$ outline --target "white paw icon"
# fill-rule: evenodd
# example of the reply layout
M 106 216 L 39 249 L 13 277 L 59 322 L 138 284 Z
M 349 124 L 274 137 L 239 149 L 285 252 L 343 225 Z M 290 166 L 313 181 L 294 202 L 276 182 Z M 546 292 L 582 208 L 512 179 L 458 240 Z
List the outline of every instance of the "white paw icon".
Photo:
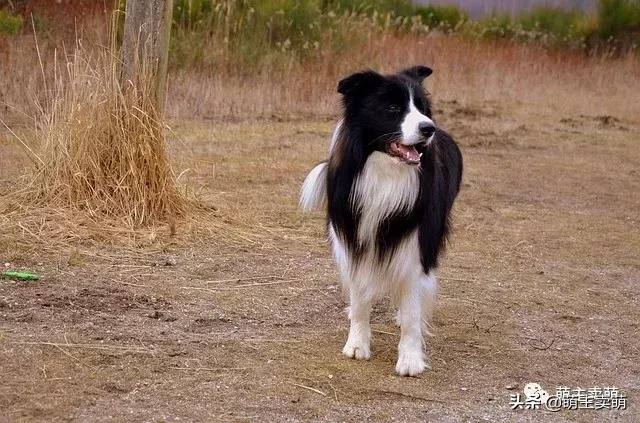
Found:
M 527 400 L 541 403 L 542 404 L 546 404 L 549 398 L 549 394 L 544 390 L 542 388 L 538 383 L 527 383 L 524 388 L 524 393 Z

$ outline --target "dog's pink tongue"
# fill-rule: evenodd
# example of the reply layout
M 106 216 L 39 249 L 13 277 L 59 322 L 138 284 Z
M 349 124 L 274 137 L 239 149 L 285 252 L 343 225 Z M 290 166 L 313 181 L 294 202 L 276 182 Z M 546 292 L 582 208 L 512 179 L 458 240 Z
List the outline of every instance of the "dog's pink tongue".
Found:
M 421 159 L 420 158 L 418 151 L 416 150 L 414 146 L 408 146 L 398 143 L 397 145 L 397 149 L 402 155 L 405 158 L 409 161 L 413 162 L 417 162 Z

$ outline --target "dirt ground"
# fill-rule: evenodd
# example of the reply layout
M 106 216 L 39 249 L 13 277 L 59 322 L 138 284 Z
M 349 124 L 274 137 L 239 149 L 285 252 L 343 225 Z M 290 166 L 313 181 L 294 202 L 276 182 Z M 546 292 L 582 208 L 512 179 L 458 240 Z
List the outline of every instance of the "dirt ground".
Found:
M 51 254 L 27 247 L 0 233 L 0 265 L 40 272 L 40 282 L 0 281 L 0 421 L 102 421 L 106 422 L 249 421 L 638 421 L 640 402 L 640 121 L 604 116 L 583 116 L 564 111 L 488 103 L 473 106 L 440 102 L 437 122 L 454 134 L 465 156 L 464 184 L 454 211 L 455 232 L 440 270 L 439 300 L 435 315 L 435 336 L 427 341 L 431 369 L 418 378 L 402 378 L 393 373 L 400 330 L 393 323 L 393 311 L 385 301 L 374 307 L 372 357 L 368 362 L 349 360 L 340 353 L 349 328 L 337 276 L 324 236 L 322 215 L 304 216 L 297 211 L 297 191 L 306 171 L 325 156 L 335 117 L 319 120 L 306 117 L 239 122 L 173 122 L 172 151 L 177 169 L 189 168 L 182 178 L 209 204 L 216 207 L 220 224 L 185 241 L 155 241 L 152 233 L 141 250 L 80 245 Z M 572 411 L 510 410 L 509 395 L 522 391 L 526 382 L 536 382 L 551 393 L 558 387 L 617 386 L 628 398 L 628 410 Z M 21 165 L 15 147 L 0 141 L 0 195 L 8 192 Z

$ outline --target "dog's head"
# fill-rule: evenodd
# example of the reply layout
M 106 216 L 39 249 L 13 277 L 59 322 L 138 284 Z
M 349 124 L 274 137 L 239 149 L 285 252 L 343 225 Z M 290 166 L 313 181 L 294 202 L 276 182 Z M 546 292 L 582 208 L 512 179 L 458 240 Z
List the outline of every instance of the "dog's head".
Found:
M 430 68 L 423 66 L 415 66 L 392 75 L 383 75 L 371 70 L 357 72 L 340 81 L 338 85 L 338 92 L 342 94 L 345 111 L 345 120 L 349 128 L 359 131 L 359 142 L 363 143 L 362 149 L 369 154 L 374 151 L 384 152 L 401 162 L 412 165 L 419 165 L 421 154 L 432 139 L 436 129 L 431 117 L 431 106 L 422 84 L 423 80 L 433 72 Z

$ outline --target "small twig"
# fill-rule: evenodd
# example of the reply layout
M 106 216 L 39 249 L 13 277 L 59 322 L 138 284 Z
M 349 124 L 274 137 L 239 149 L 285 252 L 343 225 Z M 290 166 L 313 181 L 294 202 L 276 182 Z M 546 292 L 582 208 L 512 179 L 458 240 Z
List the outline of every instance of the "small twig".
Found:
M 384 331 L 380 330 L 372 329 L 372 332 L 377 333 L 385 334 L 394 336 L 398 337 L 399 335 L 400 334 Z
M 298 278 L 294 279 L 287 280 L 270 282 L 260 283 L 254 283 L 234 286 L 232 287 L 210 288 L 195 287 L 189 286 L 184 286 L 180 288 L 182 289 L 200 290 L 207 291 L 215 292 L 222 291 L 230 291 L 238 289 L 271 285 L 289 283 L 299 281 L 304 279 Z
M 97 266 L 119 267 L 130 268 L 151 268 L 155 266 L 151 265 L 142 265 L 124 264 L 98 264 Z
M 122 281 L 118 281 L 119 283 L 124 285 L 137 287 L 148 288 L 148 286 L 146 285 L 136 284 Z
M 39 168 L 38 163 L 33 159 L 36 158 L 43 167 L 45 164 L 41 158 L 33 151 L 25 141 L 21 138 L 6 124 L 4 120 L 0 119 L 0 123 L 10 132 L 13 137 L 19 141 L 23 148 L 27 151 L 27 155 L 32 162 Z
M 306 389 L 319 394 L 326 397 L 327 395 L 327 394 L 317 389 L 307 386 L 300 384 L 299 384 L 292 382 L 288 382 L 293 385 L 301 388 Z
M 143 350 L 138 347 L 115 346 L 113 345 L 79 344 L 58 343 L 48 342 L 30 342 L 16 341 L 12 344 L 27 345 L 44 345 L 53 346 L 59 348 L 61 347 L 74 348 L 101 349 L 99 350 L 121 350 L 127 352 L 149 354 L 153 351 L 147 351 Z
M 499 324 L 498 322 L 495 322 L 491 324 L 486 328 L 481 327 L 478 323 L 479 323 L 479 319 L 475 317 L 474 316 L 472 325 L 476 331 L 480 331 L 481 330 L 485 332 L 486 333 L 490 333 L 492 328 L 493 328 Z
M 205 371 L 230 371 L 247 370 L 251 368 L 245 367 L 221 367 L 217 368 L 195 367 L 169 367 L 170 369 L 181 370 Z
M 381 392 L 386 394 L 390 394 L 413 399 L 417 399 L 425 401 L 440 403 L 445 404 L 450 404 L 450 402 L 442 400 L 434 399 L 410 394 L 406 394 L 401 392 L 389 390 L 379 389 L 375 390 L 372 391 L 376 392 Z
M 257 346 L 251 344 L 247 342 L 241 341 L 240 342 L 242 345 L 252 349 L 257 352 L 258 351 L 261 349 Z
M 488 328 L 483 329 L 486 333 L 490 333 L 491 329 L 498 325 L 499 324 L 498 322 L 494 322 L 494 323 L 487 327 Z
M 269 276 L 262 276 L 254 277 L 236 278 L 226 279 L 216 280 L 206 281 L 203 283 L 208 284 L 215 284 L 231 282 L 235 282 L 250 281 L 254 280 L 273 279 L 278 278 L 280 277 L 276 275 L 273 275 Z
M 442 276 L 437 276 L 436 279 L 441 279 L 455 281 L 468 282 L 475 283 L 479 282 L 478 280 L 466 279 L 462 278 L 458 278 Z
M 291 259 L 288 264 L 283 273 L 281 276 L 281 278 L 284 278 L 286 274 L 289 270 L 293 261 L 293 259 Z
M 529 346 L 537 350 L 547 350 L 554 344 L 555 340 L 555 338 L 552 339 L 549 344 L 545 344 L 542 340 L 535 338 L 531 338 L 528 342 Z M 542 345 L 542 347 L 541 347 L 534 345 L 534 341 Z
M 465 344 L 467 345 L 474 348 L 482 350 L 489 351 L 491 350 L 491 347 L 482 345 L 475 344 L 469 343 Z
M 63 353 L 71 358 L 79 364 L 82 365 L 83 363 L 76 357 L 71 354 L 67 351 L 63 349 L 60 345 L 56 344 L 52 345 Z M 64 344 L 65 346 L 70 344 L 66 343 L 68 344 Z M 46 378 L 46 373 L 45 376 Z
M 474 316 L 472 325 L 478 332 L 480 329 L 480 328 L 478 324 L 478 321 L 476 317 L 475 318 Z
M 71 377 L 55 377 L 53 378 L 31 379 L 20 380 L 22 381 L 20 382 L 41 382 L 48 381 L 67 380 L 73 380 L 73 378 Z
M 441 298 L 452 300 L 467 302 L 476 305 L 474 304 L 479 304 L 488 305 L 486 302 L 473 299 L 457 297 L 450 296 L 444 295 L 440 295 Z
M 328 383 L 332 390 L 333 390 L 334 396 L 335 401 L 338 402 L 337 392 L 333 385 L 332 385 L 330 381 L 328 381 Z

